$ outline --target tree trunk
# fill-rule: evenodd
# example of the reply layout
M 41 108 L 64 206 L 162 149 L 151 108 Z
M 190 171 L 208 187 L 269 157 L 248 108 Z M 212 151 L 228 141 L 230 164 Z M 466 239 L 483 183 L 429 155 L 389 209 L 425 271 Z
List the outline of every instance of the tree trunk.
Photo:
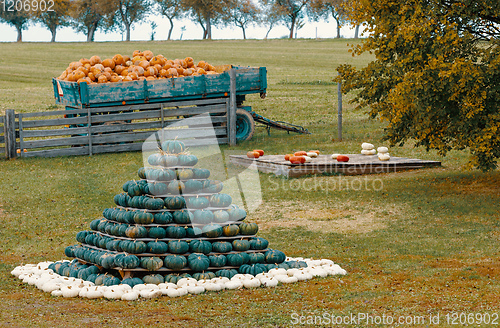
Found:
M 341 34 L 340 33 L 341 29 L 339 19 L 337 18 L 335 18 L 337 24 L 336 31 L 337 29 L 337 34 L 336 38 L 341 38 Z
M 295 27 L 296 17 L 292 17 L 292 19 L 290 27 L 290 31 L 289 38 L 292 39 L 293 39 L 294 27 Z
M 16 27 L 18 33 L 17 38 L 17 42 L 22 42 L 22 26 L 16 26 Z
M 246 40 L 246 32 L 244 26 L 243 25 L 241 26 L 243 33 L 243 39 Z
M 126 41 L 130 41 L 131 28 L 130 24 L 126 21 L 124 21 L 125 26 L 126 30 Z
M 96 22 L 94 22 L 89 26 L 88 31 L 87 38 L 87 42 L 93 42 L 94 40 L 94 35 L 98 25 L 98 21 Z
M 50 31 L 52 35 L 51 37 L 51 41 L 49 42 L 55 42 L 56 38 L 57 27 L 53 28 L 51 28 Z
M 212 39 L 211 28 L 211 18 L 209 13 L 206 18 L 206 37 L 209 41 L 210 40 Z
M 356 25 L 355 28 L 355 33 L 354 38 L 357 39 L 359 38 L 359 31 L 360 25 Z
M 169 28 L 168 36 L 167 40 L 171 40 L 171 35 L 174 27 L 172 18 L 170 17 L 168 17 L 170 24 L 170 30 Z
M 269 38 L 268 37 L 268 35 L 274 26 L 273 25 L 275 24 L 270 24 L 270 25 L 269 29 L 268 29 L 266 34 L 264 38 L 265 39 Z

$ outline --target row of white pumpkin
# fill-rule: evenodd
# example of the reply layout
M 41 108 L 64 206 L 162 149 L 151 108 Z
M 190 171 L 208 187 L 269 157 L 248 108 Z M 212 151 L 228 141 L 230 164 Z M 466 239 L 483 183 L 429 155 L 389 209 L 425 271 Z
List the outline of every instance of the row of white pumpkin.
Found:
M 153 284 L 141 284 L 133 287 L 123 284 L 112 286 L 96 286 L 91 282 L 69 277 L 60 276 L 47 267 L 53 262 L 42 262 L 37 265 L 30 264 L 16 267 L 11 273 L 23 281 L 55 296 L 70 297 L 102 298 L 128 300 L 135 300 L 140 297 L 147 298 L 154 298 L 164 295 L 171 297 L 177 297 L 189 294 L 198 294 L 208 291 L 219 291 L 225 289 L 231 289 L 265 287 L 274 287 L 280 283 L 293 283 L 304 280 L 309 280 L 316 276 L 325 277 L 329 275 L 346 275 L 346 271 L 332 261 L 327 259 L 316 260 L 300 258 L 286 258 L 290 261 L 305 261 L 309 267 L 297 269 L 272 269 L 268 272 L 253 276 L 249 274 L 237 274 L 230 279 L 225 277 L 219 277 L 208 280 L 198 280 L 191 278 L 182 278 L 175 284 L 171 283 Z

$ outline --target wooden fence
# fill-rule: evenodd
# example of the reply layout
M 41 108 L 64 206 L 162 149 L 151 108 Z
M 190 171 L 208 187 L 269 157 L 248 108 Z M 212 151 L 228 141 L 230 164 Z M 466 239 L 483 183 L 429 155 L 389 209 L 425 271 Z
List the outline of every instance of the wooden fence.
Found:
M 30 113 L 16 113 L 12 110 L 7 110 L 5 117 L 0 117 L 0 123 L 3 127 L 3 136 L 0 136 L 0 146 L 4 145 L 4 150 L 7 158 L 19 157 L 47 157 L 77 155 L 91 155 L 101 153 L 129 151 L 137 151 L 142 149 L 142 143 L 154 132 L 180 121 L 185 117 L 206 113 L 210 114 L 214 131 L 208 130 L 206 122 L 189 123 L 189 137 L 196 139 L 187 142 L 189 146 L 202 145 L 209 142 L 208 138 L 213 136 L 214 132 L 218 142 L 234 144 L 236 139 L 235 119 L 236 113 L 235 102 L 231 97 L 221 98 L 123 106 L 91 108 Z

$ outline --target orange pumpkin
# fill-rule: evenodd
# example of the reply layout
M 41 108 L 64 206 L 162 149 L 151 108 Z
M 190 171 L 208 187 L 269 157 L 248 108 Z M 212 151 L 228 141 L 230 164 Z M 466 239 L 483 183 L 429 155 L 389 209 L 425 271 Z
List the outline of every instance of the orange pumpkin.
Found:
M 118 65 L 124 65 L 125 63 L 124 57 L 120 54 L 115 54 L 117 55 L 113 56 L 112 60 L 114 61 L 116 67 L 117 64 Z
M 297 151 L 299 152 L 295 152 L 294 155 L 295 156 L 307 156 L 307 152 L 303 151 Z
M 98 83 L 107 83 L 108 81 L 107 77 L 103 74 L 104 75 L 100 75 L 97 80 Z
M 78 61 L 84 65 L 89 64 L 90 66 L 90 60 L 86 58 L 82 58 Z
M 247 153 L 247 157 L 250 158 L 259 158 L 260 156 L 258 152 L 252 151 L 248 151 Z
M 252 151 L 260 153 L 259 154 L 259 156 L 263 156 L 264 155 L 264 151 L 259 149 L 255 149 Z
M 133 53 L 132 57 L 141 56 L 144 54 L 142 52 L 138 50 L 134 50 Z
M 292 156 L 295 156 L 292 154 L 286 154 L 284 158 L 285 158 L 286 161 L 289 161 Z
M 93 66 L 97 64 L 100 64 L 101 62 L 101 60 L 99 56 L 92 56 L 90 59 L 90 64 Z
M 292 164 L 301 164 L 305 163 L 306 159 L 304 156 L 291 156 L 290 159 L 289 159 Z
M 143 55 L 148 61 L 152 59 L 154 56 L 153 52 L 149 50 L 145 50 L 143 53 Z
M 102 61 L 102 65 L 105 67 L 109 67 L 110 69 L 114 69 L 115 67 L 115 63 L 113 59 L 108 58 Z
M 337 156 L 337 161 L 340 162 L 347 162 L 349 161 L 349 157 L 345 155 L 341 155 Z

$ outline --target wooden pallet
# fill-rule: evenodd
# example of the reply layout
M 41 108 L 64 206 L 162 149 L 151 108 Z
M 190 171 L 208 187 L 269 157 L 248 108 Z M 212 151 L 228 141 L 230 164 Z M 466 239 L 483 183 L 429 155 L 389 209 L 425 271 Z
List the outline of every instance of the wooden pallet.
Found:
M 288 161 L 284 161 L 284 155 L 266 155 L 256 159 L 249 158 L 245 155 L 230 155 L 230 162 L 237 165 L 248 167 L 254 163 L 258 170 L 264 173 L 273 173 L 278 176 L 295 177 L 306 175 L 315 175 L 329 173 L 337 173 L 345 175 L 352 175 L 371 174 L 395 172 L 405 170 L 419 169 L 427 167 L 432 167 L 441 166 L 441 162 L 435 161 L 397 157 L 393 157 L 388 161 L 380 161 L 376 155 L 372 156 L 357 154 L 346 154 L 350 158 L 349 162 L 341 162 L 331 159 L 330 155 L 319 155 L 310 162 L 302 164 L 292 164 Z

